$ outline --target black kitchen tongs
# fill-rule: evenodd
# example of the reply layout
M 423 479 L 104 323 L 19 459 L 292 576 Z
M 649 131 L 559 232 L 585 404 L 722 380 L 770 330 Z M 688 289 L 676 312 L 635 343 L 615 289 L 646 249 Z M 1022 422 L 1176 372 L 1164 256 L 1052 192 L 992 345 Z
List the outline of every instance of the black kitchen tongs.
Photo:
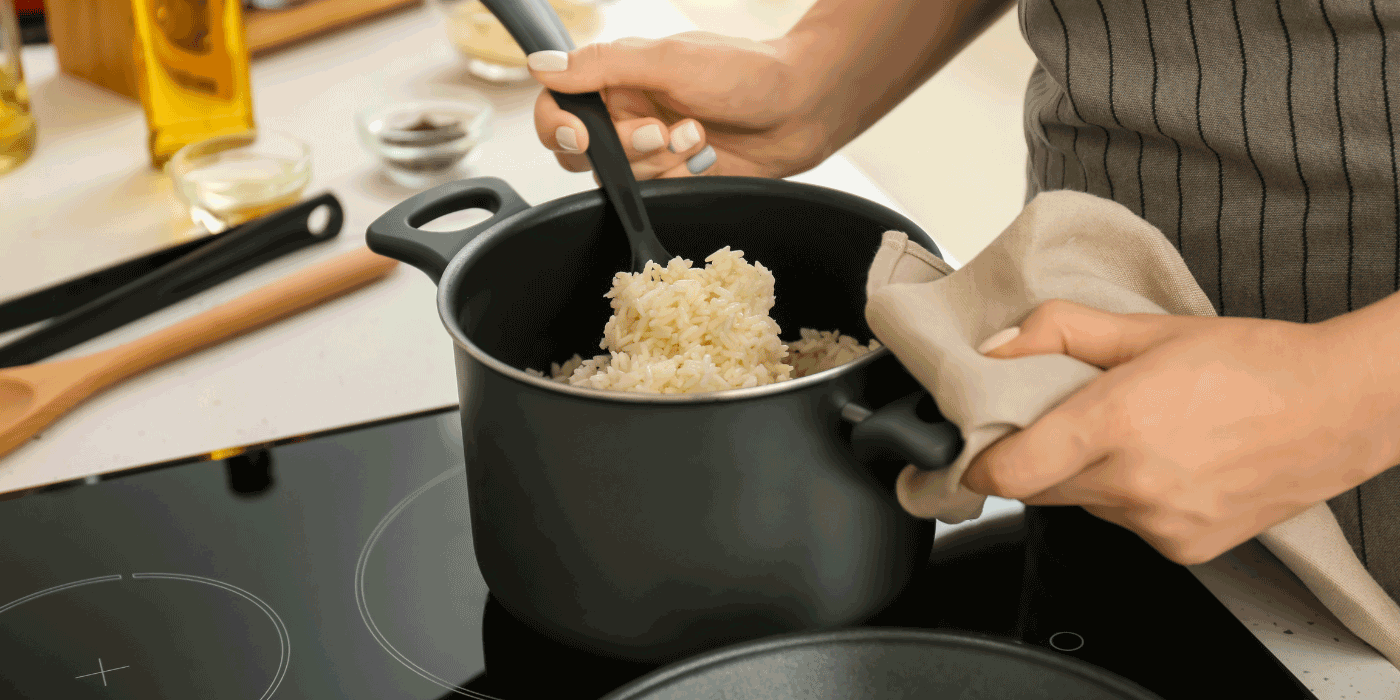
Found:
M 215 235 L 203 237 L 25 295 L 0 305 L 0 334 L 51 318 L 50 322 L 0 347 L 0 368 L 34 363 L 194 295 L 281 256 L 338 235 L 345 215 L 336 196 L 326 193 Z M 312 221 L 313 213 L 322 207 L 326 212 L 324 227 Z

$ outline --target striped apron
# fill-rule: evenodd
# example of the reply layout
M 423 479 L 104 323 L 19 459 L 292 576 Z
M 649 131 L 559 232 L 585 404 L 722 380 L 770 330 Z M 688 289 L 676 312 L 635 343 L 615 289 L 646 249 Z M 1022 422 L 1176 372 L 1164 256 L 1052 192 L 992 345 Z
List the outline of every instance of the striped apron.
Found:
M 1019 0 L 1020 29 L 1039 61 L 1030 78 L 1025 100 L 1027 201 L 1045 190 L 1072 189 L 1112 199 L 1154 224 L 1171 240 L 1220 315 L 1317 322 L 1366 306 L 1400 288 L 1400 249 L 1397 245 L 1400 199 L 1395 142 L 1400 123 L 1400 0 Z M 1390 595 L 1400 601 L 1400 469 L 1393 468 L 1329 502 L 1358 558 Z

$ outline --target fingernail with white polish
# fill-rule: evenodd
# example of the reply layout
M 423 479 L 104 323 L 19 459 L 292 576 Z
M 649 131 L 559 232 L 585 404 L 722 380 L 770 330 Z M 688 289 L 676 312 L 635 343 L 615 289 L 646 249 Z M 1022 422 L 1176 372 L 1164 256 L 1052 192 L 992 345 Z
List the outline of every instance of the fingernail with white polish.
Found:
M 567 70 L 568 66 L 568 54 L 562 51 L 552 50 L 533 52 L 527 58 L 527 62 L 530 69 L 545 72 L 555 72 Z
M 1005 344 L 1018 336 L 1020 332 L 1019 326 L 1012 326 L 997 332 L 985 340 L 977 349 L 979 353 L 984 354 L 988 353 Z
M 632 143 L 634 150 L 640 153 L 647 153 L 658 149 L 665 145 L 665 139 L 661 129 L 658 125 L 652 124 L 641 127 L 632 133 Z
M 572 152 L 577 152 L 580 150 L 578 146 L 577 135 L 572 127 L 562 126 L 556 129 L 556 140 L 561 147 Z
M 701 138 L 698 128 L 694 122 L 688 122 L 676 130 L 671 137 L 672 152 L 679 153 L 688 150 L 700 142 Z
M 692 175 L 697 175 L 711 167 L 716 161 L 717 157 L 713 148 L 707 145 L 705 148 L 687 161 L 687 168 Z

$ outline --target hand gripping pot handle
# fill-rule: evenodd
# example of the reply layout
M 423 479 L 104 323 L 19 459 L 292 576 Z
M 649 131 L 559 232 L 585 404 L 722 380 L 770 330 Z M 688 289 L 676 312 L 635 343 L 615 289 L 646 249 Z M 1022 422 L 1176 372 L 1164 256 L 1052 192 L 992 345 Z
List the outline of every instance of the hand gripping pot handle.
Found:
M 851 441 L 856 457 L 863 462 L 882 460 L 901 459 L 923 470 L 929 471 L 947 468 L 956 460 L 964 447 L 959 428 L 948 421 L 929 422 L 918 416 L 917 405 L 928 395 L 921 390 L 873 411 L 853 402 L 846 402 L 842 408 L 842 417 L 853 424 Z
M 476 237 L 505 219 L 531 207 L 505 181 L 493 177 L 481 177 L 451 182 L 420 193 L 400 203 L 382 215 L 369 226 L 366 238 L 368 246 L 373 252 L 408 263 L 428 274 L 436 285 L 449 263 L 463 247 Z M 442 216 L 471 208 L 482 208 L 494 213 L 490 218 L 467 228 L 448 232 L 422 231 L 419 227 Z

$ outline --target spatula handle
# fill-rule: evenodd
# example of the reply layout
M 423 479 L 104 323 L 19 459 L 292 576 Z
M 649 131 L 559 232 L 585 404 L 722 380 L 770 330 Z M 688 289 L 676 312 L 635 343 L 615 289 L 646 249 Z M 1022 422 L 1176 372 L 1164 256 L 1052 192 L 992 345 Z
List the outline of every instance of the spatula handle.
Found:
M 605 102 L 599 93 L 568 94 L 550 91 L 558 106 L 579 118 L 587 130 L 589 142 L 586 152 L 603 190 L 622 220 L 634 252 L 633 271 L 640 272 L 648 259 L 664 265 L 671 257 L 655 237 L 638 234 L 651 231 L 651 226 L 631 165 Z M 496 16 L 526 54 L 547 50 L 572 51 L 575 47 L 559 16 L 547 0 L 483 0 L 483 4 Z
M 375 254 L 366 248 L 360 248 L 315 265 L 240 297 L 149 335 L 101 353 L 102 361 L 92 378 L 97 385 L 106 385 L 301 312 L 326 301 L 350 292 L 386 275 L 399 263 L 395 260 Z

